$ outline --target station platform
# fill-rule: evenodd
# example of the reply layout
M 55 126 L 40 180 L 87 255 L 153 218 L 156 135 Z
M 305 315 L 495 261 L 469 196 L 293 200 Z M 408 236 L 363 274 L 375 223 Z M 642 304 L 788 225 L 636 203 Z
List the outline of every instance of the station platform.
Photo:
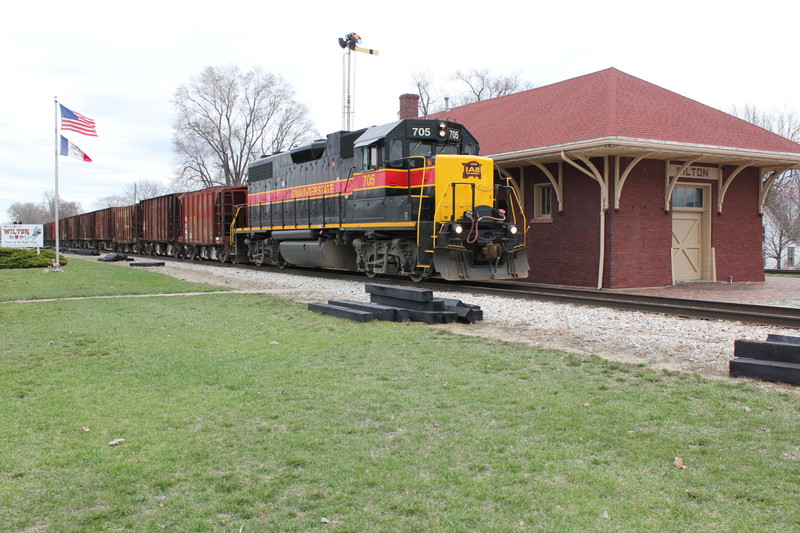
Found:
M 731 284 L 726 282 L 682 282 L 672 286 L 657 288 L 623 289 L 613 291 L 622 293 L 716 301 L 722 301 L 791 307 L 800 307 L 800 277 L 780 275 L 766 277 L 765 282 L 744 282 Z

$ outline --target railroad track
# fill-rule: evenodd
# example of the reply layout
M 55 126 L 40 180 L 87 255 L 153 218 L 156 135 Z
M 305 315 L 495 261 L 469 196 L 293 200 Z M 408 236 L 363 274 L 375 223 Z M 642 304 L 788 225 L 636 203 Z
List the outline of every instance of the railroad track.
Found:
M 399 277 L 377 277 L 371 279 L 359 273 L 301 268 L 292 268 L 284 271 L 291 274 L 348 280 L 366 283 L 377 283 L 424 288 L 440 291 L 452 291 L 503 297 L 556 302 L 642 312 L 711 320 L 736 321 L 754 324 L 769 325 L 800 329 L 800 308 L 796 308 L 714 301 L 664 297 L 602 291 L 544 286 L 520 282 L 458 282 L 439 280 L 428 280 L 418 283 Z M 263 271 L 265 267 L 243 264 L 231 264 L 211 263 L 222 267 L 248 269 Z
M 800 276 L 800 270 L 789 270 L 783 269 L 779 270 L 775 269 L 765 269 L 765 274 L 772 275 Z
M 800 308 L 795 308 L 726 302 L 617 293 L 589 290 L 549 287 L 519 283 L 474 283 L 448 282 L 447 287 L 457 286 L 471 292 L 509 297 L 594 306 L 712 320 L 737 321 L 748 323 L 796 328 L 800 328 Z M 437 284 L 441 290 L 442 285 Z

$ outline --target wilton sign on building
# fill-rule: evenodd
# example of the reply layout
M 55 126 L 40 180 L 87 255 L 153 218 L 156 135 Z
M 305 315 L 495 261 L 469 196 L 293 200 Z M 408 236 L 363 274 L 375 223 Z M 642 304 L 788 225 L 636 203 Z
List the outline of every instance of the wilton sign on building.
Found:
M 0 243 L 0 247 L 15 248 L 41 248 L 44 244 L 44 238 L 43 225 L 27 225 L 16 224 L 12 225 L 2 225 L 0 232 L 2 236 Z

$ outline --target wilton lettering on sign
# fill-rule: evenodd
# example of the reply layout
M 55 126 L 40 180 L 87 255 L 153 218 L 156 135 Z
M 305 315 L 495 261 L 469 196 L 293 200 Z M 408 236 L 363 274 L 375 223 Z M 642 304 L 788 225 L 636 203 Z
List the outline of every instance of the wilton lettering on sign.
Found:
M 720 169 L 717 167 L 710 167 L 690 166 L 681 173 L 680 178 L 693 179 L 705 179 L 718 180 L 720 177 Z M 676 174 L 683 165 L 675 164 L 669 164 L 669 177 L 674 178 Z

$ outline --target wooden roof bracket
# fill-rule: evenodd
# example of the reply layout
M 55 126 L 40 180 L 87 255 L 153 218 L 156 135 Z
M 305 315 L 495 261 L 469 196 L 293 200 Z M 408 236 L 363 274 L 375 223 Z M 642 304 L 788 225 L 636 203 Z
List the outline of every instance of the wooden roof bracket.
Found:
M 562 159 L 588 176 L 600 184 L 601 198 L 603 210 L 609 209 L 609 196 L 608 189 L 607 168 L 605 174 L 600 173 L 596 167 L 594 166 L 586 155 L 576 155 L 576 157 L 584 163 L 589 168 L 585 168 L 570 158 L 564 150 L 560 152 Z M 608 158 L 604 157 L 606 168 L 608 165 Z
M 603 156 L 604 166 L 604 171 L 602 175 L 585 154 L 575 155 L 588 167 L 585 168 L 569 158 L 565 151 L 561 151 L 560 153 L 563 160 L 567 162 L 591 178 L 599 183 L 601 195 L 601 207 L 599 215 L 599 254 L 598 267 L 597 290 L 603 289 L 604 268 L 606 247 L 606 237 L 605 232 L 606 220 L 605 220 L 609 204 L 608 184 L 609 166 L 609 157 Z
M 668 213 L 670 212 L 670 204 L 672 193 L 679 178 L 682 173 L 693 164 L 702 158 L 702 155 L 688 160 L 678 169 L 674 178 L 670 179 L 669 174 L 669 168 L 670 160 L 666 160 L 665 177 L 665 196 L 664 211 Z
M 753 165 L 754 161 L 750 161 L 737 167 L 728 178 L 723 180 L 722 169 L 720 169 L 719 187 L 717 211 L 718 214 L 722 214 L 722 208 L 725 195 L 732 182 L 738 175 L 742 171 L 749 166 Z
M 785 172 L 795 167 L 795 165 L 788 165 L 776 170 L 767 176 L 767 173 L 763 173 L 763 176 L 759 184 L 759 214 L 763 216 L 763 208 L 768 194 L 777 178 Z
M 552 173 L 547 169 L 545 165 L 538 161 L 532 161 L 531 163 L 542 171 L 551 183 L 555 192 L 558 203 L 558 211 L 562 213 L 564 208 L 563 195 L 563 171 L 561 162 L 558 163 L 558 178 L 554 177 Z
M 634 159 L 629 163 L 621 176 L 619 174 L 621 156 L 616 156 L 615 165 L 615 181 L 614 204 L 615 211 L 618 211 L 620 202 L 621 192 L 625 182 L 633 169 L 641 160 L 650 156 L 656 153 L 651 151 L 644 154 Z

